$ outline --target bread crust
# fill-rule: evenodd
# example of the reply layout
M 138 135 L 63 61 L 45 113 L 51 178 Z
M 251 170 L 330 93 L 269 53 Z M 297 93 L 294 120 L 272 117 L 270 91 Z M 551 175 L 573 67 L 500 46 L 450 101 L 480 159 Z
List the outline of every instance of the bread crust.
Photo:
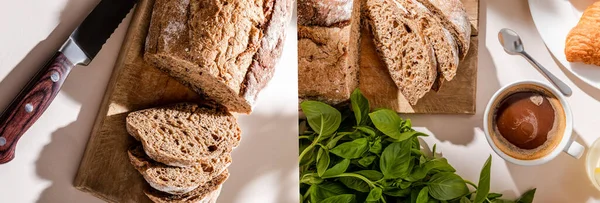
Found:
M 149 188 L 145 190 L 145 194 L 155 203 L 188 203 L 192 202 L 197 203 L 216 203 L 222 187 L 222 184 L 228 179 L 229 175 L 228 170 L 225 170 L 222 174 L 216 177 L 206 184 L 188 193 L 180 195 L 174 195 L 165 193 Z
M 221 103 L 231 111 L 243 113 L 250 113 L 258 94 L 266 85 L 272 77 L 276 63 L 281 55 L 286 27 L 291 18 L 292 0 L 266 0 L 259 2 L 213 0 L 156 0 L 145 48 L 145 59 L 152 64 L 188 86 L 195 91 L 206 95 Z
M 354 0 L 298 0 L 298 25 L 309 26 L 334 27 L 342 27 L 347 26 L 351 19 L 353 4 Z
M 147 156 L 140 145 L 136 145 L 128 150 L 128 155 L 131 163 L 138 172 L 140 172 L 144 178 L 150 185 L 153 188 L 160 191 L 175 195 L 187 193 L 205 184 L 222 173 L 231 163 L 231 157 L 229 153 L 225 154 L 216 159 L 212 159 L 209 163 L 190 167 L 176 167 L 170 166 L 154 161 Z

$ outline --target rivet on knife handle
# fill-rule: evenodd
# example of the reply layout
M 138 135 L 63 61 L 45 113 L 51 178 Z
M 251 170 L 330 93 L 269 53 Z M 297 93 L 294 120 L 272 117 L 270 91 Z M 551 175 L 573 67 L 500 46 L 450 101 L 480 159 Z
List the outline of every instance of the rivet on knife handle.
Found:
M 52 58 L 28 83 L 0 116 L 0 164 L 8 162 L 14 158 L 16 145 L 19 139 L 43 113 L 48 107 L 59 91 L 64 82 L 66 77 L 74 66 L 62 52 L 57 52 Z

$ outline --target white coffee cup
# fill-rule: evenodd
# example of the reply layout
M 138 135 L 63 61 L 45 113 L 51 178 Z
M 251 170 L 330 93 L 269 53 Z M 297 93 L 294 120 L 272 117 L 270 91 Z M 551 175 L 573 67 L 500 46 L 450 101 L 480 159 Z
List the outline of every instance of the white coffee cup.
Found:
M 494 94 L 487 106 L 484 115 L 484 130 L 488 143 L 499 156 L 508 161 L 515 164 L 528 166 L 544 164 L 558 156 L 561 152 L 565 152 L 578 160 L 583 155 L 585 148 L 580 144 L 572 139 L 573 123 L 572 113 L 569 105 L 564 96 L 554 87 L 544 83 L 536 81 L 519 81 L 503 87 Z M 540 90 L 545 90 L 544 92 L 558 99 L 564 111 L 564 133 L 561 139 L 550 152 L 536 159 L 518 159 L 500 150 L 492 138 L 491 131 L 495 132 L 492 120 L 495 116 L 495 112 L 499 104 L 508 96 L 514 93 L 521 91 L 516 89 L 528 90 L 530 86 Z M 535 90 L 532 87 L 531 90 Z

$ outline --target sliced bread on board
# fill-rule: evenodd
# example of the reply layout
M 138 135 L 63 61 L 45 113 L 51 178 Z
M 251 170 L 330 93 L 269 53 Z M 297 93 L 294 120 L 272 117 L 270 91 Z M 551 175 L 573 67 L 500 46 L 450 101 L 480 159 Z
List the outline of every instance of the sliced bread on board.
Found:
M 298 0 L 298 79 L 299 99 L 319 100 L 334 105 L 348 100 L 352 92 L 358 85 L 358 73 L 360 18 L 360 0 L 338 0 L 334 1 L 310 0 Z
M 216 203 L 220 193 L 222 186 L 229 176 L 229 173 L 226 169 L 224 172 L 207 183 L 185 194 L 177 195 L 170 194 L 159 191 L 151 188 L 145 191 L 145 193 L 153 202 L 160 203 Z
M 287 26 L 291 18 L 293 0 L 236 1 L 214 0 L 209 1 L 201 0 L 157 0 L 154 5 L 150 26 L 145 48 L 145 60 L 149 62 L 198 92 L 204 94 L 226 106 L 231 112 L 250 113 L 259 91 L 263 88 L 273 76 L 275 65 L 281 54 Z
M 423 33 L 434 50 L 438 73 L 438 77 L 433 86 L 432 89 L 438 91 L 445 81 L 451 81 L 456 74 L 459 62 L 459 53 L 458 46 L 455 39 L 445 26 L 441 23 L 439 21 L 430 10 L 421 3 L 415 0 L 401 0 L 401 5 L 405 7 L 420 27 Z
M 436 61 L 433 48 L 420 27 L 411 17 L 406 8 L 392 0 L 366 0 L 364 7 L 366 24 L 373 34 L 376 47 L 380 57 L 387 67 L 391 77 L 398 88 L 411 105 L 416 105 L 418 100 L 431 90 L 437 75 Z
M 180 103 L 178 104 L 142 110 L 130 113 L 126 119 L 127 132 L 135 138 L 140 141 L 146 154 L 154 160 L 172 166 L 187 167 L 210 163 L 212 159 L 219 158 L 225 153 L 230 153 L 233 148 L 238 146 L 241 138 L 241 132 L 235 117 L 223 108 L 218 107 L 211 105 L 204 105 L 189 103 Z
M 172 194 L 182 194 L 187 193 L 207 183 L 222 173 L 231 163 L 231 157 L 229 153 L 224 154 L 220 157 L 213 159 L 209 162 L 190 167 L 179 167 L 169 166 L 155 161 L 149 158 L 144 152 L 142 147 L 138 145 L 131 148 L 128 153 L 131 164 L 139 171 L 152 188 L 164 192 Z
M 460 58 L 464 59 L 468 52 L 470 44 L 471 26 L 469 19 L 463 4 L 460 0 L 416 0 L 426 7 L 430 11 L 434 14 L 432 15 L 437 18 L 450 32 L 455 38 L 457 42 L 459 48 Z

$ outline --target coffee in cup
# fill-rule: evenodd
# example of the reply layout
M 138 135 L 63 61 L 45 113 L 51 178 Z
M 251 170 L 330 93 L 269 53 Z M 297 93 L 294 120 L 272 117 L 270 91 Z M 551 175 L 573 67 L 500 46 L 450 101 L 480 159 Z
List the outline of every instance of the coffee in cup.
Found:
M 492 139 L 499 149 L 508 155 L 517 159 L 526 160 L 531 160 L 538 159 L 552 152 L 560 142 L 565 130 L 565 119 L 564 110 L 558 99 L 549 92 L 535 86 L 527 86 L 523 87 L 516 87 L 507 91 L 494 110 L 493 119 L 490 120 L 493 126 Z
M 578 159 L 583 153 L 584 147 L 571 139 L 572 129 L 572 114 L 564 96 L 556 89 L 543 83 L 532 81 L 523 81 L 514 83 L 504 87 L 494 94 L 486 109 L 484 119 L 484 129 L 488 142 L 495 152 L 503 158 L 511 162 L 522 165 L 536 165 L 544 163 L 556 157 L 560 152 L 564 151 Z

